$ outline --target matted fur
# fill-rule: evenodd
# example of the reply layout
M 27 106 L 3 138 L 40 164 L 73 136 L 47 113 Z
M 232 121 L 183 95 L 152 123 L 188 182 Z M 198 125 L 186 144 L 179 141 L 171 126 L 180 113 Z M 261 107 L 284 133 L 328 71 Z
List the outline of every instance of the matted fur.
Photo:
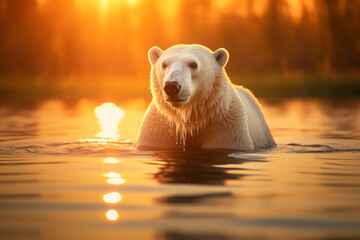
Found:
M 144 118 L 135 146 L 138 147 L 160 149 L 173 149 L 177 148 L 190 149 L 202 149 L 206 148 L 223 149 L 252 150 L 256 148 L 262 148 L 274 146 L 275 144 L 266 123 L 259 105 L 257 101 L 251 92 L 241 87 L 234 86 L 230 81 L 223 67 L 227 63 L 228 53 L 222 49 L 215 52 L 201 45 L 176 45 L 163 52 L 159 49 L 149 50 L 149 59 L 152 64 L 151 77 L 151 88 L 153 99 Z M 165 101 L 164 84 L 165 73 L 161 64 L 169 58 L 174 62 L 184 63 L 184 78 L 189 76 L 185 61 L 191 57 L 199 64 L 198 71 L 190 76 L 192 91 L 187 101 L 181 106 L 175 107 Z

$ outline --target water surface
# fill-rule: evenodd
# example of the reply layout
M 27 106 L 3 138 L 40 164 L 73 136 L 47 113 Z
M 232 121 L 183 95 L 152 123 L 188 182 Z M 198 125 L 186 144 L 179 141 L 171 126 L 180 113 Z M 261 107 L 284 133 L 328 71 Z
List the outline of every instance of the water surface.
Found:
M 175 239 L 360 239 L 360 100 L 341 100 L 293 99 L 277 101 L 261 100 L 267 121 L 278 144 L 277 148 L 250 152 L 222 151 L 201 151 L 193 152 L 171 151 L 139 151 L 131 147 L 149 101 L 143 99 L 111 100 L 115 105 L 92 99 L 81 99 L 74 101 L 50 99 L 36 102 L 1 102 L 0 107 L 0 235 L 4 239 Z

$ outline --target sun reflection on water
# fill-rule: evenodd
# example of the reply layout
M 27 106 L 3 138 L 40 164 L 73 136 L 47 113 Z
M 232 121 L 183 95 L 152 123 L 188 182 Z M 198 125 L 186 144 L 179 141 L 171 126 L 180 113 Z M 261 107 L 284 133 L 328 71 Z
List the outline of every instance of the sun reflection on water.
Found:
M 104 201 L 108 203 L 112 203 L 112 204 L 120 202 L 122 197 L 121 196 L 118 192 L 110 192 L 112 193 L 108 193 L 103 196 Z
M 125 180 L 121 178 L 109 178 L 107 181 L 107 183 L 111 184 L 116 185 L 124 184 L 125 182 Z
M 120 173 L 112 172 L 110 172 L 103 175 L 106 177 L 108 177 L 107 182 L 107 183 L 115 185 L 122 184 L 126 183 L 124 182 L 126 181 L 122 178 L 121 177 Z
M 100 126 L 102 131 L 96 135 L 99 137 L 104 138 L 109 138 L 113 139 L 117 138 L 121 135 L 117 133 L 117 129 L 118 125 L 125 114 L 125 112 L 114 104 L 115 103 L 103 103 L 102 105 L 95 108 L 96 117 L 99 119 Z
M 112 157 L 108 157 L 110 158 L 105 158 L 104 161 L 104 163 L 115 164 L 113 163 L 118 163 L 121 161 L 117 159 Z
M 119 216 L 118 212 L 116 210 L 110 209 L 112 210 L 108 210 L 106 213 L 106 218 L 111 221 L 115 221 L 118 220 Z
M 115 172 L 111 172 L 104 174 L 105 177 L 114 178 L 120 178 L 121 176 L 119 173 Z
M 107 178 L 107 182 L 108 184 L 115 185 L 124 184 L 125 182 L 120 173 L 114 171 L 110 171 L 103 174 L 104 177 Z M 103 200 L 107 203 L 114 204 L 118 204 L 122 199 L 122 197 L 119 192 L 111 192 L 103 195 Z M 107 220 L 111 221 L 115 221 L 119 219 L 119 214 L 117 210 L 112 209 L 107 211 L 105 215 L 106 215 Z M 115 158 L 111 157 L 104 159 L 104 163 L 117 163 L 120 161 Z
M 114 185 L 118 185 L 126 183 L 125 182 L 120 173 L 113 171 L 108 171 L 110 172 L 103 173 L 103 176 L 108 179 L 106 179 L 108 184 Z M 113 204 L 118 204 L 122 199 L 122 197 L 119 192 L 110 192 L 103 195 L 103 199 L 106 203 Z M 115 221 L 119 219 L 119 214 L 117 210 L 112 209 L 107 211 L 105 215 L 106 215 L 107 220 L 111 221 Z M 120 162 L 118 159 L 111 157 L 104 159 L 104 163 L 110 163 L 112 164 Z

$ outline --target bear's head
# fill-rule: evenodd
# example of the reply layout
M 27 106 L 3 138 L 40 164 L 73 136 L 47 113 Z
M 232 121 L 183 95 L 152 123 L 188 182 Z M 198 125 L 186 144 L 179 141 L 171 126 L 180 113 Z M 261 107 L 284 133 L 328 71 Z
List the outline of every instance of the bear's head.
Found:
M 209 49 L 200 45 L 176 45 L 164 51 L 157 47 L 152 47 L 148 53 L 149 60 L 152 67 L 151 74 L 151 88 L 155 105 L 160 113 L 167 116 L 169 120 L 177 123 L 191 120 L 193 113 L 197 113 L 201 112 L 204 106 L 209 104 L 209 101 L 216 101 L 216 95 L 228 79 L 224 70 L 224 67 L 228 61 L 229 55 L 225 49 L 221 48 L 213 52 Z

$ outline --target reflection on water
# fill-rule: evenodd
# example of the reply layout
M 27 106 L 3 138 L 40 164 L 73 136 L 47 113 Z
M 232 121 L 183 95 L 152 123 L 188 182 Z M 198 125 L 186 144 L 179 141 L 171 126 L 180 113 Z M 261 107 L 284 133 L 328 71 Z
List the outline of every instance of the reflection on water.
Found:
M 117 203 L 121 201 L 121 195 L 117 192 L 112 192 L 110 193 L 104 194 L 103 198 L 105 202 L 110 203 Z
M 112 209 L 113 210 L 108 210 L 106 213 L 106 218 L 111 221 L 115 221 L 118 220 L 119 216 L 118 212 L 117 211 Z
M 148 103 L 142 99 L 133 99 L 119 102 L 100 109 L 113 109 L 116 121 L 104 121 L 104 126 L 112 122 L 109 135 L 93 139 L 99 132 L 99 121 L 93 112 L 95 108 L 102 106 L 103 102 L 83 99 L 69 103 L 59 100 L 54 100 L 25 105 L 0 103 L 0 212 L 0 237 L 6 239 L 142 239 L 146 240 L 165 239 L 360 239 L 360 194 L 358 190 L 360 185 L 360 100 L 341 101 L 333 100 L 295 99 L 283 101 L 262 101 L 266 118 L 279 145 L 274 149 L 250 152 L 210 151 L 185 152 L 179 151 L 140 151 L 131 148 L 131 142 L 135 137 Z M 121 136 L 114 140 L 112 134 L 119 134 L 117 129 L 121 129 Z M 110 118 L 114 114 L 101 113 Z
M 219 152 L 218 151 L 196 152 L 183 152 L 160 152 L 155 154 L 156 158 L 156 162 L 152 164 L 158 165 L 159 171 L 154 174 L 154 178 L 161 183 L 199 184 L 216 185 L 224 185 L 227 180 L 232 180 L 239 179 L 247 175 L 245 173 L 247 169 L 241 167 L 241 163 L 264 161 L 262 157 L 237 159 L 228 155 L 230 152 L 223 151 Z M 222 166 L 229 164 L 233 164 L 236 166 L 226 167 Z M 235 174 L 228 170 L 237 170 Z
M 117 132 L 117 128 L 119 123 L 124 116 L 125 112 L 114 104 L 115 103 L 104 103 L 100 106 L 95 108 L 96 117 L 99 119 L 99 124 L 100 122 L 102 132 L 98 133 L 97 136 L 103 138 L 117 138 L 120 136 Z
M 125 182 L 126 181 L 122 178 L 109 178 L 107 181 L 107 183 L 117 185 L 124 184 Z
M 106 177 L 113 178 L 119 178 L 122 176 L 118 173 L 114 172 L 110 172 L 103 175 Z
M 292 99 L 292 100 L 277 102 L 267 102 L 263 105 L 266 117 L 270 119 L 269 124 L 275 137 L 296 138 L 320 138 L 331 139 L 335 138 L 339 139 L 360 139 L 360 126 L 359 122 L 360 116 L 360 100 L 356 99 L 341 100 L 314 100 Z
M 107 182 L 107 183 L 117 185 L 124 184 L 125 182 L 125 181 L 121 176 L 119 173 L 114 172 L 110 172 L 106 174 L 103 175 L 106 177 L 108 177 Z
M 125 183 L 125 181 L 122 177 L 120 173 L 112 171 L 110 171 L 102 175 L 106 178 L 107 178 L 106 182 L 111 185 L 121 185 Z M 115 204 L 119 203 L 122 199 L 122 197 L 119 192 L 111 192 L 106 194 L 105 195 L 104 193 L 103 198 L 106 203 Z M 111 209 L 106 212 L 106 218 L 110 221 L 114 221 L 118 220 L 119 216 L 119 214 L 117 210 Z M 115 158 L 111 157 L 109 158 L 105 158 L 103 162 L 106 163 L 110 163 L 114 164 L 119 162 L 120 161 Z
M 103 162 L 106 163 L 111 163 L 109 164 L 114 163 L 119 163 L 120 161 L 118 159 L 111 157 L 107 158 L 105 158 Z

